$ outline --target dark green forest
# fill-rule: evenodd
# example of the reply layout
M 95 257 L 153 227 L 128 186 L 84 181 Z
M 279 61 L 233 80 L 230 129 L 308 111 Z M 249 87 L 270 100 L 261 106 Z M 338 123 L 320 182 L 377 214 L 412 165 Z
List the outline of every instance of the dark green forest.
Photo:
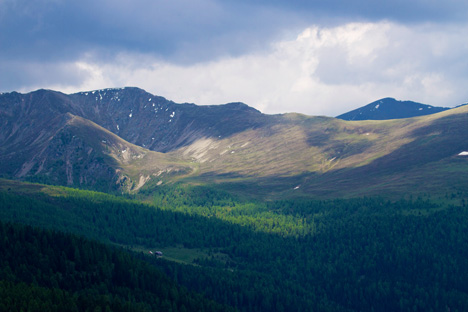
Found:
M 2 252 L 0 256 L 1 269 L 0 294 L 0 311 L 198 311 L 225 311 L 230 309 L 208 300 L 179 286 L 154 266 L 138 259 L 127 252 L 106 246 L 74 235 L 37 229 L 27 226 L 0 223 L 0 233 L 2 238 L 0 245 Z
M 114 196 L 96 192 L 19 183 L 11 185 L 4 181 L 0 195 L 0 215 L 4 254 L 1 259 L 0 292 L 4 294 L 0 309 L 18 311 L 38 306 L 51 310 L 63 310 L 49 302 L 61 302 L 74 311 L 92 311 L 96 306 L 103 310 L 165 310 L 170 305 L 173 311 L 202 311 L 231 308 L 243 311 L 468 311 L 468 265 L 468 210 L 460 193 L 446 200 L 414 199 L 390 200 L 376 197 L 368 198 L 324 200 L 299 199 L 263 202 L 239 198 L 210 187 L 167 187 L 130 196 Z M 175 248 L 181 252 L 196 255 L 189 261 L 169 258 L 169 251 Z M 149 255 L 148 250 L 169 250 L 160 258 Z

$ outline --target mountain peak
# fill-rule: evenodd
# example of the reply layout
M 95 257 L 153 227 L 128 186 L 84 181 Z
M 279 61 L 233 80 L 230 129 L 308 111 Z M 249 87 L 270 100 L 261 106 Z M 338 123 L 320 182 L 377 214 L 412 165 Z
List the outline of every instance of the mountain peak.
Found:
M 336 118 L 349 121 L 354 120 L 378 120 L 397 119 L 408 118 L 432 114 L 447 110 L 450 108 L 440 107 L 436 107 L 411 101 L 400 101 L 390 97 L 387 97 L 373 102 L 362 107 L 338 116 Z
M 233 111 L 247 111 L 259 113 L 261 114 L 262 113 L 258 110 L 244 103 L 240 102 L 230 102 L 232 103 L 228 103 L 221 105 L 216 105 L 218 106 L 226 108 Z

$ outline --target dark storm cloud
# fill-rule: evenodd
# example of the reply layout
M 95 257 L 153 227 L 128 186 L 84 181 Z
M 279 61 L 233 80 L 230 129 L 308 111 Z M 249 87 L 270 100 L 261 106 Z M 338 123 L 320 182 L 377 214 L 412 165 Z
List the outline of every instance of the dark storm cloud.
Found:
M 86 72 L 66 63 L 34 62 L 26 62 L 11 61 L 7 62 L 0 62 L 0 91 L 24 91 L 20 89 L 24 86 L 33 87 L 34 89 L 43 88 L 43 86 L 54 84 L 69 85 L 78 84 L 86 78 Z M 23 90 L 27 92 L 31 90 Z
M 393 0 L 389 1 L 357 0 L 350 1 L 342 0 L 292 0 L 288 1 L 276 0 L 267 1 L 265 0 L 239 0 L 238 2 L 243 2 L 258 5 L 263 5 L 274 6 L 281 9 L 294 11 L 299 14 L 303 14 L 318 18 L 322 15 L 328 17 L 357 18 L 363 18 L 367 20 L 375 20 L 386 19 L 406 23 L 434 21 L 442 22 L 444 21 L 465 20 L 468 7 L 467 1 L 461 0 L 449 0 L 445 1 L 433 0 Z
M 93 52 L 105 58 L 120 51 L 135 51 L 141 53 L 150 53 L 162 58 L 180 62 L 189 62 L 203 61 L 221 55 L 237 55 L 263 46 L 286 27 L 301 27 L 307 24 L 357 18 L 367 20 L 387 19 L 406 22 L 414 22 L 456 20 L 466 12 L 467 6 L 464 1 L 405 1 L 401 0 L 387 1 L 361 0 L 356 1 L 340 0 L 318 1 L 253 1 L 165 0 L 113 1 L 105 0 L 101 1 L 23 0 L 5 0 L 0 3 L 0 56 L 4 60 L 10 59 L 47 61 L 75 59 L 85 53 Z
M 0 27 L 1 31 L 0 38 L 2 47 L 0 54 L 2 58 L 53 60 L 58 58 L 63 59 L 73 59 L 85 52 L 104 52 L 135 51 L 143 53 L 152 53 L 163 58 L 196 59 L 204 57 L 209 58 L 218 53 L 224 53 L 228 50 L 238 54 L 255 44 L 255 38 L 263 33 L 271 33 L 272 29 L 262 29 L 260 19 L 270 19 L 260 10 L 256 10 L 257 18 L 253 20 L 250 11 L 241 12 L 246 6 L 236 6 L 209 1 L 79 1 L 52 1 L 48 0 L 28 1 L 19 1 L 7 0 L 0 3 Z M 254 28 L 247 33 L 248 28 Z

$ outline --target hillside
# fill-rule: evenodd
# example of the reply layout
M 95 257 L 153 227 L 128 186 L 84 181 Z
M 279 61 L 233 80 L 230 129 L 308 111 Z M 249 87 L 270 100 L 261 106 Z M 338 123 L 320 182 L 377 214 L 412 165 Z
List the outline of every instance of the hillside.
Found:
M 236 189 L 250 193 L 278 194 L 278 196 L 308 196 L 331 197 L 354 196 L 383 193 L 388 195 L 393 194 L 432 192 L 440 193 L 468 186 L 468 181 L 462 173 L 467 169 L 468 159 L 458 154 L 468 149 L 466 142 L 468 115 L 468 108 L 461 107 L 437 114 L 415 118 L 384 121 L 356 121 L 350 122 L 332 118 L 320 117 L 311 117 L 294 114 L 282 115 L 282 122 L 272 127 L 247 131 L 223 140 L 204 140 L 179 150 L 179 155 L 192 157 L 200 163 L 199 174 L 196 178 L 208 183 L 214 179 L 217 183 L 226 182 L 225 189 Z
M 3 251 L 0 256 L 2 267 L 0 271 L 0 307 L 2 311 L 234 311 L 229 307 L 220 305 L 182 287 L 169 278 L 158 268 L 147 263 L 124 251 L 68 234 L 47 231 L 24 226 L 5 224 L 0 221 L 0 233 L 3 239 L 0 244 Z
M 13 122 L 7 121 L 3 132 L 0 160 L 0 170 L 3 175 L 55 184 L 68 185 L 81 185 L 103 190 L 121 189 L 126 190 L 138 190 L 152 175 L 161 179 L 166 175 L 183 174 L 193 170 L 188 164 L 180 162 L 164 154 L 148 150 L 125 141 L 116 135 L 89 120 L 72 114 L 68 112 L 54 116 L 37 108 L 38 115 L 16 117 Z
M 162 184 L 161 177 L 169 174 L 171 176 L 190 173 L 195 167 L 185 161 L 153 151 L 165 152 L 192 143 L 200 138 L 210 137 L 221 138 L 246 129 L 258 127 L 267 122 L 268 117 L 242 103 L 200 107 L 193 104 L 176 104 L 161 97 L 157 97 L 136 88 L 110 89 L 66 95 L 55 91 L 40 90 L 27 94 L 21 94 L 14 92 L 0 95 L 0 175 L 57 184 L 81 186 L 104 190 L 110 190 L 122 187 L 126 190 L 138 189 L 152 177 Z

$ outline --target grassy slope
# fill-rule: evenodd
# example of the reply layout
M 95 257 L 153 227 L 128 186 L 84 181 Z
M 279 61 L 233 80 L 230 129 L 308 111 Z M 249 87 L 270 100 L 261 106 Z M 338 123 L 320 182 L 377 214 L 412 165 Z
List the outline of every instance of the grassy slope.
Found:
M 397 196 L 410 191 L 415 193 L 430 192 L 444 193 L 458 187 L 468 186 L 468 181 L 462 173 L 468 169 L 466 159 L 457 155 L 468 148 L 465 138 L 468 131 L 468 107 L 462 107 L 432 115 L 407 119 L 379 121 L 344 121 L 332 118 L 287 114 L 282 116 L 282 122 L 272 126 L 249 130 L 221 140 L 205 139 L 179 150 L 175 154 L 198 163 L 199 167 L 198 173 L 185 181 L 196 183 L 225 183 L 222 188 L 252 195 L 339 197 L 346 197 L 386 193 Z

